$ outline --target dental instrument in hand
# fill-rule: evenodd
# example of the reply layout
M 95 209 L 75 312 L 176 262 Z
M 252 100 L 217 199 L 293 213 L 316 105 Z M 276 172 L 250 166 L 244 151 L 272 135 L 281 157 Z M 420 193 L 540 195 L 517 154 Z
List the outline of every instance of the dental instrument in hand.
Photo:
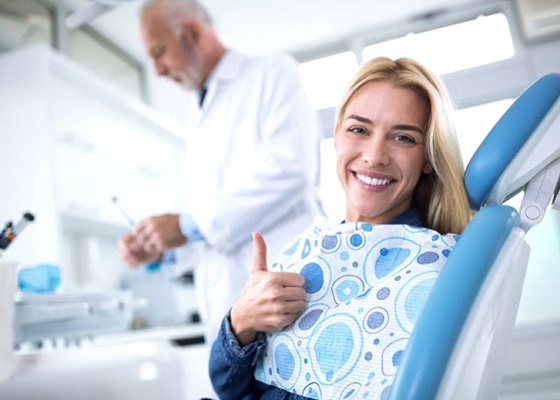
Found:
M 130 216 L 122 207 L 118 201 L 117 196 L 113 196 L 112 199 L 113 202 L 120 212 L 121 214 L 127 221 L 130 225 L 132 227 L 134 227 L 135 224 L 133 219 Z
M 112 201 L 118 209 L 123 217 L 127 220 L 131 227 L 135 227 L 135 223 L 134 221 L 130 216 L 122 207 L 118 201 L 118 200 L 117 196 L 113 196 Z M 145 269 L 148 271 L 154 271 L 159 270 L 161 266 L 159 262 L 152 262 L 145 265 Z

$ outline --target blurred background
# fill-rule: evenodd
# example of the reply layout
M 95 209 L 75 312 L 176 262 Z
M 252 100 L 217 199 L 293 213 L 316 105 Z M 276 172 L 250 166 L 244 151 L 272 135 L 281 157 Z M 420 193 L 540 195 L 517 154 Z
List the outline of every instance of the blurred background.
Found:
M 13 377 L 0 385 L 1 399 L 153 399 L 194 399 L 213 396 L 203 368 L 207 355 L 202 341 L 190 276 L 175 277 L 159 269 L 130 270 L 116 257 L 116 242 L 130 228 L 122 210 L 135 221 L 158 212 L 177 211 L 189 203 L 182 190 L 186 104 L 194 99 L 172 83 L 156 76 L 141 44 L 139 18 L 140 0 L 0 0 L 0 164 L 1 222 L 18 221 L 27 210 L 37 217 L 0 260 L 16 262 L 19 268 L 53 266 L 61 273 L 54 293 L 70 295 L 39 315 L 53 313 L 52 323 L 31 323 L 33 311 L 23 329 L 14 329 L 18 367 Z M 443 77 L 456 107 L 455 114 L 465 166 L 480 142 L 513 100 L 535 79 L 547 73 L 560 71 L 560 0 L 345 0 L 282 0 L 230 2 L 222 0 L 201 0 L 213 17 L 216 30 L 226 45 L 251 53 L 285 50 L 296 58 L 306 90 L 320 118 L 324 132 L 321 191 L 326 211 L 336 216 L 342 202 L 330 151 L 335 107 L 348 80 L 363 61 L 378 56 L 415 58 Z M 557 211 L 549 211 L 544 221 L 526 236 L 532 250 L 501 399 L 559 399 L 560 391 L 560 217 Z M 115 307 L 114 314 L 100 313 L 87 320 L 67 311 L 84 305 L 83 295 L 91 295 L 87 307 Z

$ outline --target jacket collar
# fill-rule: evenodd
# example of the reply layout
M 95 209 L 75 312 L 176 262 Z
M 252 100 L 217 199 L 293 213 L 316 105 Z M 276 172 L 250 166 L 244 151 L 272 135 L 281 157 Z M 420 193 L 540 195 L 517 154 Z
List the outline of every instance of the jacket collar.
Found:
M 402 224 L 409 225 L 415 227 L 421 227 L 422 225 L 420 216 L 419 212 L 415 209 L 408 209 L 408 210 L 397 216 L 388 222 L 386 224 Z M 345 223 L 346 221 L 344 220 L 340 223 Z
M 205 85 L 211 85 L 213 81 L 228 80 L 232 80 L 240 73 L 242 65 L 245 59 L 244 55 L 236 50 L 228 49 L 224 54 L 212 72 Z
M 245 57 L 242 53 L 234 50 L 228 49 L 221 58 L 216 66 L 207 79 L 204 84 L 205 96 L 204 102 L 199 109 L 201 116 L 205 114 L 203 110 L 207 109 L 212 101 L 213 96 L 217 86 L 222 82 L 236 79 L 236 78 L 240 73 Z

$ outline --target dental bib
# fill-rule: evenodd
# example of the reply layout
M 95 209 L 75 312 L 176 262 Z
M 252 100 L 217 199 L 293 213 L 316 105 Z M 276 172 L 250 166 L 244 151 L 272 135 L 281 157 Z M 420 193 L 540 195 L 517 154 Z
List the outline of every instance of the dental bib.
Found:
M 271 271 L 283 271 L 298 272 L 304 276 L 307 306 L 295 322 L 279 332 L 267 335 L 267 349 L 256 364 L 255 379 L 309 398 L 325 400 L 355 399 L 387 399 L 399 362 L 426 297 L 456 242 L 456 235 L 441 235 L 436 231 L 404 225 L 374 225 L 363 223 L 345 223 L 325 228 L 315 225 L 293 241 L 270 268 Z

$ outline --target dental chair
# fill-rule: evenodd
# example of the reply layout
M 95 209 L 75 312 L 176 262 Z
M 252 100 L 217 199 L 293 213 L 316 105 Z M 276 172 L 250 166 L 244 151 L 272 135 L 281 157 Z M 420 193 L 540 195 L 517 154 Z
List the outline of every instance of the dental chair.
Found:
M 461 400 L 465 399 L 489 400 L 498 398 L 507 352 L 515 322 L 530 250 L 525 240 L 526 232 L 541 221 L 548 206 L 560 211 L 560 200 L 557 196 L 560 184 L 560 74 L 548 74 L 539 79 L 523 92 L 491 130 L 472 158 L 465 172 L 465 182 L 471 207 L 477 212 L 463 233 L 434 286 L 417 321 L 399 367 L 389 400 Z M 503 203 L 520 192 L 525 192 L 519 211 Z

